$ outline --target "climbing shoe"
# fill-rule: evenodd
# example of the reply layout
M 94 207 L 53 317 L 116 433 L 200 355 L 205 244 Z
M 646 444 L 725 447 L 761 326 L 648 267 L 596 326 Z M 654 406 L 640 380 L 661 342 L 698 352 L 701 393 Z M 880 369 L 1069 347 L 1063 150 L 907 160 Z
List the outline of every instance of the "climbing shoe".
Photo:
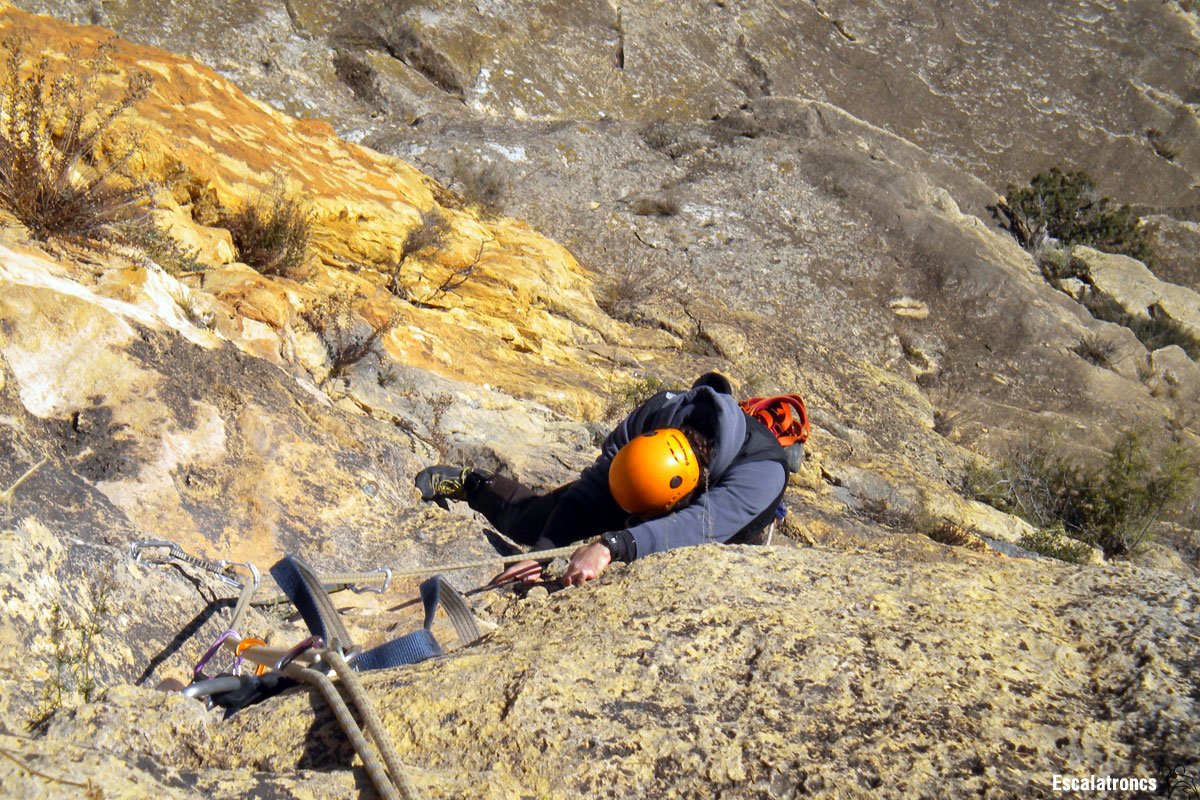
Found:
M 422 501 L 435 502 L 445 509 L 447 500 L 466 500 L 467 479 L 473 470 L 459 466 L 437 465 L 426 468 L 418 473 L 415 479 L 415 484 L 420 491 Z

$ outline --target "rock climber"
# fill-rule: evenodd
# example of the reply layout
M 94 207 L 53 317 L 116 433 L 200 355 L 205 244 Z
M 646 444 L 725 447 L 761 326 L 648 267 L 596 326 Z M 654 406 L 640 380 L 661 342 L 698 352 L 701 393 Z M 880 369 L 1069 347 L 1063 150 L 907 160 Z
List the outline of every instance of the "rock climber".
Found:
M 464 501 L 506 536 L 537 551 L 559 548 L 600 534 L 600 539 L 574 551 L 562 580 L 569 585 L 579 585 L 602 576 L 612 561 L 629 562 L 656 552 L 709 542 L 763 544 L 780 505 L 787 480 L 785 453 L 772 432 L 738 408 L 728 379 L 718 373 L 705 373 L 687 392 L 662 391 L 639 406 L 607 436 L 598 459 L 574 481 L 542 495 L 507 477 L 467 467 L 439 465 L 424 469 L 414 479 L 424 501 Z M 540 582 L 543 565 L 532 559 L 515 564 L 492 580 L 498 583 L 513 580 Z

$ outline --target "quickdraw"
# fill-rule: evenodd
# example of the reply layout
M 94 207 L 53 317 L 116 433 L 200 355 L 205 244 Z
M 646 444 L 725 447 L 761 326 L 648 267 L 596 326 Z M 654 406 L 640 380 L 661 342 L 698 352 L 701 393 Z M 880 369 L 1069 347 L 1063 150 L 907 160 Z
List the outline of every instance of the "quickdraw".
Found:
M 248 562 L 236 562 L 225 560 L 213 562 L 189 554 L 174 542 L 167 540 L 141 540 L 130 545 L 130 554 L 137 562 L 151 564 L 164 564 L 173 561 L 186 564 L 215 575 L 221 580 L 240 589 L 244 583 L 228 573 L 236 571 L 235 568 L 242 568 L 248 572 L 256 586 L 260 583 L 261 577 L 256 567 Z M 144 551 L 154 549 L 166 550 L 166 554 L 157 558 L 144 557 Z
M 168 540 L 141 540 L 130 544 L 130 556 L 140 563 L 155 565 L 177 562 L 191 566 L 214 575 L 227 584 L 243 590 L 249 584 L 256 592 L 261 586 L 261 573 L 253 563 L 224 560 L 212 561 L 192 555 L 175 542 Z M 348 589 L 356 593 L 370 593 L 383 594 L 390 590 L 395 573 L 391 568 L 382 567 L 372 570 L 357 572 L 334 573 L 322 577 L 322 582 L 328 592 L 334 592 Z M 229 627 L 236 628 L 241 608 L 247 603 L 258 606 L 275 604 L 288 601 L 286 595 L 275 595 L 259 599 L 247 598 L 245 602 L 239 596 L 239 609 L 235 611 L 235 622 Z M 237 572 L 241 572 L 250 580 L 238 579 Z M 153 550 L 166 551 L 155 556 Z
M 131 544 L 130 554 L 138 562 L 152 564 L 179 562 L 211 573 L 240 590 L 231 626 L 221 633 L 194 667 L 192 684 L 182 690 L 183 695 L 204 701 L 209 708 L 220 703 L 231 713 L 254 696 L 281 690 L 289 679 L 312 685 L 323 695 L 353 745 L 378 793 L 386 800 L 420 800 L 423 795 L 409 777 L 370 698 L 355 673 L 413 663 L 442 654 L 430 630 L 435 610 L 442 603 L 464 645 L 479 639 L 479 631 L 463 597 L 440 577 L 431 578 L 420 585 L 426 623 L 420 630 L 365 651 L 351 643 L 328 591 L 376 583 L 373 587 L 355 591 L 387 592 L 395 575 L 411 575 L 513 562 L 529 558 L 531 554 L 399 572 L 384 568 L 368 572 L 320 576 L 298 558 L 287 557 L 273 567 L 270 574 L 300 611 L 312 635 L 282 653 L 261 639 L 240 636 L 237 629 L 262 580 L 259 571 L 251 562 L 211 561 L 193 556 L 169 540 L 144 540 Z M 203 670 L 222 648 L 232 651 L 234 659 L 227 673 L 208 679 Z M 334 673 L 357 709 L 363 723 L 361 728 L 330 678 Z M 573 547 L 536 553 L 538 559 L 570 554 Z M 254 676 L 241 674 L 245 660 L 255 664 Z

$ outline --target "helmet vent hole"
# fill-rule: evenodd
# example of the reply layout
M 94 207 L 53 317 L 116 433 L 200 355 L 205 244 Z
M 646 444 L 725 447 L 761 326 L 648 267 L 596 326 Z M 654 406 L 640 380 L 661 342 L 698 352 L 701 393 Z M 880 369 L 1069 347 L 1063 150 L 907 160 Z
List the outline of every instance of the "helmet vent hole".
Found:
M 670 485 L 672 489 L 677 489 L 682 485 L 683 481 L 681 476 L 677 475 L 671 478 Z

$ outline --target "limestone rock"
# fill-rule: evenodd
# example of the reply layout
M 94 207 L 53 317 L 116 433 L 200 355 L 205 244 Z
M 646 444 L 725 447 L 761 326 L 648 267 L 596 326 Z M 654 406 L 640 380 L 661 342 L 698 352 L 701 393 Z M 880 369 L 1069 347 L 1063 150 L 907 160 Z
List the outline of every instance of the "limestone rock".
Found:
M 889 306 L 895 315 L 915 319 L 926 319 L 929 315 L 929 307 L 923 302 L 910 297 L 901 297 L 890 302 Z
M 1200 293 L 1158 280 L 1143 263 L 1125 256 L 1105 253 L 1086 247 L 1075 247 L 1071 254 L 1086 266 L 1093 287 L 1100 296 L 1116 302 L 1129 314 L 1144 318 L 1159 314 L 1178 324 L 1194 338 L 1200 339 Z
M 452 658 L 364 678 L 406 762 L 423 767 L 423 775 L 484 774 L 512 791 L 555 797 L 689 797 L 719 789 L 724 796 L 754 798 L 803 791 L 821 796 L 937 797 L 949 776 L 968 791 L 997 791 L 1006 796 L 1052 797 L 1045 775 L 1071 772 L 1080 764 L 1102 764 L 1114 774 L 1157 777 L 1155 764 L 1195 763 L 1196 673 L 1190 668 L 1191 632 L 1200 621 L 1200 587 L 1188 581 L 1130 567 L 1082 568 L 991 558 L 954 563 L 922 563 L 879 554 L 708 546 L 681 550 L 636 562 L 593 586 L 555 594 L 547 602 L 523 605 L 520 617 Z M 323 710 L 313 722 L 312 699 L 302 691 L 245 711 L 217 730 L 206 764 L 231 770 L 268 762 L 320 769 L 345 765 L 349 753 Z
M 1200 366 L 1179 346 L 1173 345 L 1153 351 L 1150 355 L 1150 367 L 1155 377 L 1167 387 L 1188 397 L 1200 396 Z
M 1106 167 L 1101 180 L 1143 203 L 1187 207 L 1195 198 L 1191 65 L 1161 66 L 1195 41 L 1174 5 L 1139 0 L 1098 21 L 1068 2 L 1045 9 L 1056 51 L 989 23 L 1016 8 L 963 2 L 900 20 L 891 4 L 648 4 L 585 9 L 531 2 L 413 5 L 395 20 L 412 51 L 398 59 L 346 39 L 345 16 L 316 1 L 214 4 L 29 0 L 25 5 L 119 27 L 142 44 L 118 40 L 108 88 L 136 66 L 155 75 L 155 90 L 126 120 L 146 145 L 129 164 L 135 178 L 165 182 L 158 220 L 212 266 L 180 280 L 134 258 L 40 251 L 14 230 L 0 247 L 0 449 L 0 489 L 47 456 L 1 517 L 0 719 L 9 732 L 40 719 L 39 738 L 3 737 L 0 795 L 51 797 L 99 786 L 106 796 L 353 797 L 367 781 L 328 712 L 306 691 L 293 691 L 222 722 L 197 703 L 149 689 L 163 677 L 184 677 L 227 622 L 233 589 L 204 571 L 130 561 L 129 541 L 170 535 L 198 556 L 269 563 L 297 551 L 320 569 L 419 566 L 487 558 L 508 547 L 470 511 L 418 505 L 411 476 L 434 459 L 506 470 L 538 487 L 556 486 L 591 461 L 623 377 L 651 375 L 683 387 L 704 369 L 728 370 L 741 386 L 804 393 L 818 424 L 774 549 L 696 547 L 613 568 L 600 583 L 566 591 L 470 594 L 495 628 L 483 642 L 417 667 L 365 676 L 416 782 L 432 797 L 943 797 L 948 780 L 967 793 L 1051 797 L 1043 776 L 1086 770 L 1136 776 L 1195 762 L 1197 586 L 1179 552 L 1147 555 L 1162 572 L 1119 565 L 1080 568 L 972 551 L 983 539 L 1019 542 L 1025 523 L 954 494 L 969 454 L 936 430 L 934 415 L 966 396 L 956 441 L 976 449 L 1049 430 L 1101 434 L 1162 420 L 1190 405 L 1140 384 L 1136 368 L 1098 369 L 1071 353 L 1087 312 L 1045 283 L 1032 261 L 986 214 L 999 184 L 1051 155 Z M 216 211 L 253 201 L 278 172 L 314 213 L 313 247 L 303 276 L 266 276 L 239 262 Z M 420 625 L 408 578 L 384 595 L 335 595 L 354 640 L 371 645 Z M 1029 55 L 1104 60 L 1126 104 L 1050 77 L 1057 103 L 1021 96 Z M 0 25 L 55 55 L 76 42 L 86 56 L 107 34 L 0 7 Z M 503 206 L 570 245 L 570 252 L 522 223 L 468 208 L 462 163 L 487 163 L 510 184 Z M 1185 145 L 1171 164 L 1127 133 L 1174 114 Z M 304 635 L 285 615 L 252 610 L 243 628 L 281 643 Z M 449 220 L 442 245 L 404 252 L 426 212 Z M 376 95 L 340 84 L 334 60 L 362 56 Z M 672 197 L 680 213 L 653 217 L 632 213 L 625 197 Z M 496 570 L 481 566 L 454 576 L 461 589 L 481 587 Z M 1154 356 L 1162 380 L 1187 370 L 1174 351 Z M 290 118 L 263 104 L 328 114 L 332 122 Z M 850 80 L 888 63 L 888 82 Z M 205 56 L 207 67 L 149 44 Z
M 1153 244 L 1157 263 L 1154 269 L 1154 274 L 1162 280 L 1200 292 L 1200 268 L 1196 260 L 1196 253 L 1200 251 L 1200 223 L 1177 219 L 1161 214 L 1154 214 L 1143 219 Z
M 1075 163 L 1100 179 L 1104 193 L 1126 192 L 1128 201 L 1178 208 L 1194 204 L 1197 163 L 1196 115 L 1188 100 L 1196 65 L 1178 55 L 1195 45 L 1194 16 L 1174 5 L 1145 0 L 1118 5 L 1101 18 L 1072 2 L 1053 2 L 1040 10 L 1038 30 L 989 24 L 1021 13 L 1020 2 L 936 4 L 915 14 L 880 0 L 840 8 L 803 2 L 730 4 L 695 1 L 581 8 L 524 1 L 478 6 L 435 0 L 384 19 L 359 16 L 358 44 L 346 34 L 347 21 L 320 2 L 229 4 L 218 9 L 197 0 L 150 4 L 134 0 L 97 6 L 87 0 L 22 0 L 24 8 L 114 28 L 126 36 L 211 63 L 275 107 L 341 120 L 342 129 L 357 136 L 386 127 L 407 128 L 415 118 L 532 120 L 536 124 L 566 120 L 686 121 L 729 116 L 746 103 L 783 97 L 817 98 L 939 154 L 999 187 L 1046 164 Z M 372 66 L 377 98 L 357 99 L 335 69 L 348 48 Z M 377 41 L 398 30 L 408 35 L 391 43 L 404 59 L 389 57 Z M 1109 65 L 1098 74 L 1083 74 L 1075 66 L 1101 60 Z M 877 74 L 887 69 L 889 82 L 851 79 L 847 75 Z M 546 32 L 531 43 L 528 30 Z

